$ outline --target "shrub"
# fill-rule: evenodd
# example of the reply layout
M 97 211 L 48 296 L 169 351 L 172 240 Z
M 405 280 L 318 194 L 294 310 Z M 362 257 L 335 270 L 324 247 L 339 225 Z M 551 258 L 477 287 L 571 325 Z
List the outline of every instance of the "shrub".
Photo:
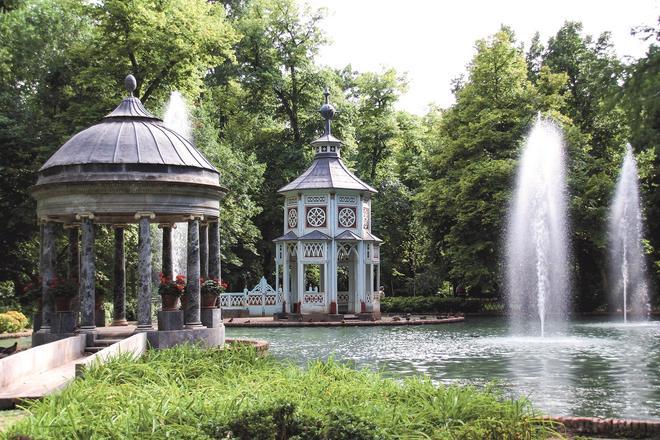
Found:
M 503 310 L 503 306 L 500 302 L 496 300 L 476 298 L 440 297 L 436 296 L 401 296 L 397 297 L 386 297 L 381 300 L 381 311 L 385 313 L 455 313 L 459 312 L 468 313 L 497 313 Z
M 29 323 L 28 319 L 20 312 L 16 311 L 11 311 L 4 313 L 0 313 L 0 333 L 12 333 L 17 332 L 25 328 Z
M 311 362 L 306 369 L 278 361 L 270 356 L 260 356 L 250 347 L 221 350 L 203 350 L 190 346 L 181 346 L 172 349 L 148 351 L 142 358 L 135 361 L 125 354 L 84 371 L 84 375 L 60 392 L 28 404 L 28 416 L 9 428 L 9 436 L 27 436 L 33 438 L 176 438 L 197 439 L 340 440 L 344 439 L 367 440 L 416 438 L 450 439 L 541 438 L 561 438 L 553 429 L 554 424 L 541 418 L 526 399 L 512 400 L 504 397 L 494 389 L 436 385 L 423 376 L 401 380 L 383 378 L 379 373 L 366 370 L 356 370 L 332 360 Z

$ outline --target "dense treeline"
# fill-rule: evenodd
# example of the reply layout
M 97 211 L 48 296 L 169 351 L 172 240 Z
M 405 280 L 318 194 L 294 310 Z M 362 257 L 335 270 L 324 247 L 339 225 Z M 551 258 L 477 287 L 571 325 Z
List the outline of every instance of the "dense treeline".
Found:
M 577 302 L 581 309 L 592 309 L 604 303 L 608 286 L 606 258 L 606 212 L 627 140 L 632 144 L 640 163 L 649 264 L 656 282 L 660 273 L 660 202 L 658 188 L 660 154 L 660 28 L 636 29 L 638 37 L 652 42 L 646 56 L 635 61 L 616 56 L 607 32 L 596 39 L 583 33 L 580 23 L 568 22 L 546 43 L 537 36 L 525 47 L 508 27 L 476 43 L 476 52 L 465 73 L 454 84 L 455 104 L 446 109 L 432 108 L 423 117 L 396 110 L 397 99 L 406 90 L 406 78 L 389 68 L 379 72 L 357 72 L 349 65 L 339 71 L 322 66 L 318 53 L 327 41 L 319 26 L 325 11 L 306 8 L 291 0 L 160 1 L 150 0 L 106 0 L 93 3 L 81 0 L 0 0 L 0 225 L 0 281 L 12 281 L 18 291 L 38 274 L 37 227 L 34 202 L 27 193 L 39 167 L 67 138 L 111 111 L 122 96 L 122 80 L 129 71 L 138 78 L 138 95 L 154 113 L 161 113 L 170 91 L 180 90 L 193 108 L 195 142 L 221 170 L 223 182 L 231 191 L 223 203 L 222 228 L 223 275 L 236 289 L 274 271 L 272 241 L 282 230 L 281 201 L 275 191 L 303 171 L 312 158 L 308 144 L 321 130 L 318 110 L 323 86 L 329 86 L 337 110 L 336 134 L 345 141 L 344 160 L 360 177 L 381 191 L 374 204 L 374 232 L 386 241 L 383 251 L 383 281 L 389 294 L 460 295 L 496 297 L 501 294 L 501 235 L 514 169 L 525 133 L 538 112 L 553 117 L 564 127 L 568 147 L 573 257 Z M 110 234 L 100 232 L 98 267 L 112 274 Z M 128 250 L 137 238 L 130 232 Z

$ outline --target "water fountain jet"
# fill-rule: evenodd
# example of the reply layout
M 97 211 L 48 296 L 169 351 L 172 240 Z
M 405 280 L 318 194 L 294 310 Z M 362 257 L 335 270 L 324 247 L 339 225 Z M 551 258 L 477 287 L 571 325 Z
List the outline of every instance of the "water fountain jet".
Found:
M 568 267 L 569 259 L 567 240 L 566 186 L 563 136 L 556 124 L 539 115 L 526 140 L 518 167 L 516 182 L 510 207 L 506 237 L 506 274 L 508 311 L 514 333 L 527 334 L 536 327 L 544 337 L 550 320 L 557 331 L 565 327 L 570 296 Z
M 647 319 L 649 312 L 649 302 L 646 269 L 642 244 L 643 231 L 640 203 L 638 175 L 636 160 L 633 154 L 632 147 L 628 144 L 616 187 L 615 195 L 611 204 L 609 214 L 608 240 L 610 255 L 610 277 L 612 281 L 611 298 L 615 304 L 622 302 L 623 321 L 627 324 L 629 312 L 636 318 Z
M 192 139 L 192 126 L 187 105 L 182 95 L 177 91 L 172 92 L 168 101 L 163 119 L 165 125 L 188 139 Z M 173 270 L 175 275 L 181 274 L 186 276 L 187 272 L 187 222 L 176 223 L 172 233 Z

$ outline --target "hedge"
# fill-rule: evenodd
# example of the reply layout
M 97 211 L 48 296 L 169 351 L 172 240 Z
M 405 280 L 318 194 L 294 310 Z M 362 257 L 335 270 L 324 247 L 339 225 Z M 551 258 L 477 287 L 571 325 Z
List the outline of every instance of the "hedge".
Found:
M 478 298 L 441 297 L 433 296 L 394 296 L 381 299 L 381 312 L 386 313 L 490 313 L 497 313 L 503 311 L 503 304 L 498 300 Z

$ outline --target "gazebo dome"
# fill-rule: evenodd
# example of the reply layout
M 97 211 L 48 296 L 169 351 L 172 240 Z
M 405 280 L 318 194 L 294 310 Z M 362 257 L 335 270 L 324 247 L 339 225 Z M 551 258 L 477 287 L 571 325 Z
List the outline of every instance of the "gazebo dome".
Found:
M 40 169 L 37 183 L 31 190 L 37 201 L 37 213 L 40 218 L 53 218 L 65 222 L 71 221 L 73 216 L 82 212 L 89 212 L 99 216 L 101 222 L 129 222 L 137 211 L 153 212 L 162 221 L 181 221 L 182 216 L 189 215 L 218 216 L 219 201 L 225 191 L 219 184 L 219 172 L 195 147 L 190 140 L 164 125 L 162 120 L 150 113 L 132 93 L 135 88 L 135 80 L 130 74 L 125 83 L 131 96 L 124 99 L 117 108 L 98 123 L 76 134 L 57 150 Z

